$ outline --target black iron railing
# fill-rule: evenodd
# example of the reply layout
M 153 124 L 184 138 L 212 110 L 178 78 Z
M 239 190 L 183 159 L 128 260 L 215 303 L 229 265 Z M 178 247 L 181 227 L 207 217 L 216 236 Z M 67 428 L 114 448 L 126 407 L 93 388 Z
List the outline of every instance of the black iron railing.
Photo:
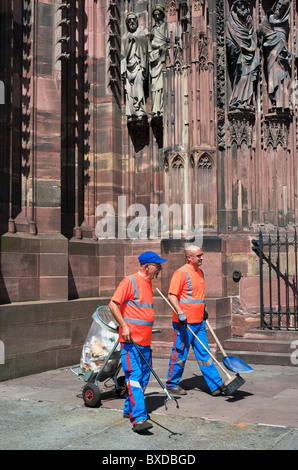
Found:
M 264 234 L 260 229 L 258 239 L 252 240 L 253 250 L 259 257 L 260 297 L 261 328 L 298 330 L 298 292 L 297 288 L 298 270 L 298 243 L 296 229 L 292 233 L 282 233 L 278 230 L 273 234 L 268 233 Z

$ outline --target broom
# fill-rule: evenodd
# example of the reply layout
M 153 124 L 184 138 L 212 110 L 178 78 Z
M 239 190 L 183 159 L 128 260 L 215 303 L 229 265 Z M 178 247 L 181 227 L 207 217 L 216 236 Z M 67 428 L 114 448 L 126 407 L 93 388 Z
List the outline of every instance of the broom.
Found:
M 220 368 L 228 378 L 228 382 L 225 382 L 226 389 L 226 393 L 227 395 L 231 395 L 242 386 L 245 382 L 245 380 L 238 374 L 232 377 L 223 367 L 217 360 L 203 343 L 195 334 L 188 324 L 187 324 L 186 328 L 189 330 L 201 345 L 207 352 L 213 360 Z M 160 295 L 167 303 L 175 313 L 178 317 L 178 314 L 175 308 L 169 300 L 162 294 L 158 288 L 156 288 L 157 291 Z

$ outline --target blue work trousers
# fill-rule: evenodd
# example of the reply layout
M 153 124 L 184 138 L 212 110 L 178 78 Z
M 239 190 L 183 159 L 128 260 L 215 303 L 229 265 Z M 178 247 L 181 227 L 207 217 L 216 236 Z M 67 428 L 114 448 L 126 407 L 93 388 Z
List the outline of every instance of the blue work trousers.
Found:
M 183 374 L 184 368 L 190 347 L 192 346 L 195 356 L 204 377 L 211 392 L 217 389 L 223 382 L 223 381 L 219 374 L 211 357 L 190 331 L 183 325 L 178 322 L 173 322 L 174 334 L 174 342 L 171 357 L 169 363 L 169 367 L 167 379 L 167 388 L 169 389 L 178 387 Z M 209 350 L 205 323 L 205 319 L 200 323 L 189 324 L 189 326 L 195 334 Z
M 128 389 L 128 396 L 125 401 L 124 408 L 124 413 L 129 415 L 133 425 L 143 419 L 147 420 L 147 413 L 145 405 L 144 391 L 149 381 L 151 371 L 135 347 L 132 343 L 124 343 L 123 341 L 121 352 L 121 361 Z M 152 363 L 151 350 L 150 346 L 138 346 L 140 350 L 150 365 L 150 367 Z

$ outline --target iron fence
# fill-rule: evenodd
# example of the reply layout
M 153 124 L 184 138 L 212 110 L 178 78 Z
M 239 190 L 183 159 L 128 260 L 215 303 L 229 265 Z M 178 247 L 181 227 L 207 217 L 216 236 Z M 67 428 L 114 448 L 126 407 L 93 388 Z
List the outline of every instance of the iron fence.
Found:
M 264 234 L 260 229 L 258 239 L 252 240 L 253 250 L 259 257 L 260 295 L 260 302 L 261 324 L 262 328 L 294 330 L 298 330 L 298 292 L 297 288 L 298 270 L 298 243 L 296 229 L 291 233 L 282 233 L 278 230 L 275 234 L 269 233 Z

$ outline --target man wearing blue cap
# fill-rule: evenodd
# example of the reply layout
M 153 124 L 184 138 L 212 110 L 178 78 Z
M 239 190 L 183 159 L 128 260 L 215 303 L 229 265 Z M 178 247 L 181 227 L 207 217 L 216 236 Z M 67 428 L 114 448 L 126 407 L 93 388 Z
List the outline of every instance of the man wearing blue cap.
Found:
M 123 279 L 117 288 L 109 303 L 109 307 L 119 325 L 119 340 L 121 344 L 121 360 L 129 394 L 125 402 L 123 416 L 129 418 L 133 426 L 133 431 L 138 432 L 142 432 L 151 428 L 152 424 L 147 421 L 147 412 L 145 406 L 144 391 L 149 381 L 150 375 L 150 369 L 140 356 L 131 339 L 132 338 L 137 345 L 150 365 L 151 361 L 151 349 L 152 329 L 154 320 L 153 301 L 152 280 L 157 277 L 162 268 L 162 263 L 168 260 L 159 257 L 155 252 L 150 251 L 146 251 L 139 256 L 140 267 L 138 272 Z

